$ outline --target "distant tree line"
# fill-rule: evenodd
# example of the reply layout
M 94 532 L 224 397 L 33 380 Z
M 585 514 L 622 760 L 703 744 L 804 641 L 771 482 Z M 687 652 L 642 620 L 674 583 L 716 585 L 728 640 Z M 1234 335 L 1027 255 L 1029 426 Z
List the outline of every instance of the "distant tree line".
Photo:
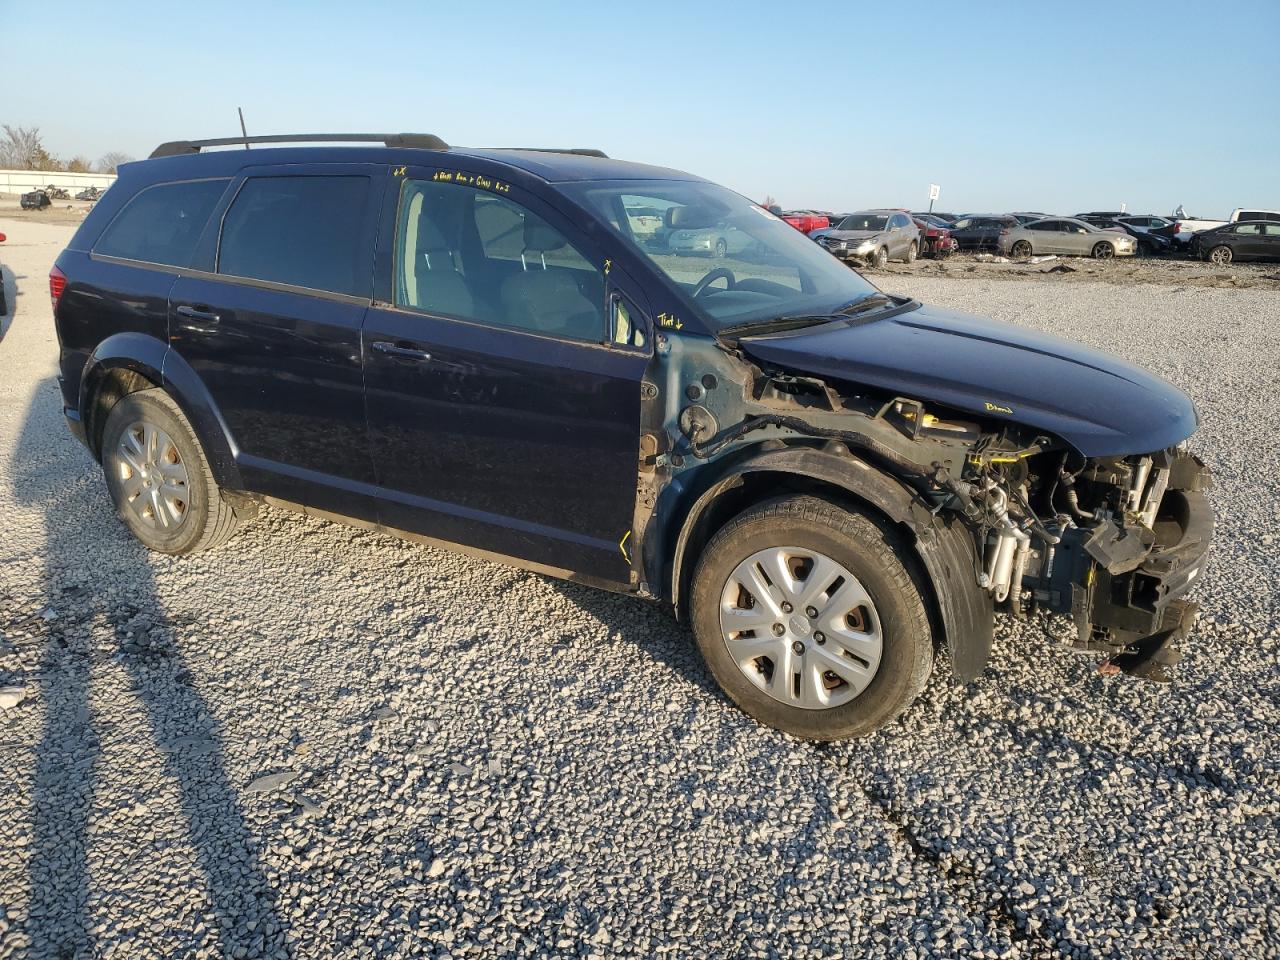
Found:
M 0 168 L 81 173 L 93 172 L 115 174 L 119 165 L 134 160 L 132 156 L 116 150 L 103 155 L 95 165 L 81 154 L 64 161 L 50 153 L 44 146 L 38 127 L 15 127 L 5 124 L 0 139 Z

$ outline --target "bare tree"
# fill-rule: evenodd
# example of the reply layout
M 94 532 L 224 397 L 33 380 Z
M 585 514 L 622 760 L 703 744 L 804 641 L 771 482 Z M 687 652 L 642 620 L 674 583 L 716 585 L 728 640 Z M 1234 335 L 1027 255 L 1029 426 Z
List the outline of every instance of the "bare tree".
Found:
M 111 151 L 104 154 L 99 160 L 97 166 L 98 172 L 112 174 L 117 174 L 119 166 L 125 163 L 130 162 L 134 159 L 131 155 L 118 151 Z
M 771 195 L 767 195 L 761 205 L 765 208 L 769 209 L 777 205 L 776 199 Z
M 45 148 L 41 139 L 38 127 L 12 127 L 6 124 L 3 127 L 3 137 L 0 137 L 0 165 L 13 169 L 40 170 L 58 169 L 60 165 L 56 160 Z
M 77 155 L 67 162 L 66 167 L 67 171 L 77 173 L 87 173 L 92 172 L 92 167 L 89 160 L 81 155 Z

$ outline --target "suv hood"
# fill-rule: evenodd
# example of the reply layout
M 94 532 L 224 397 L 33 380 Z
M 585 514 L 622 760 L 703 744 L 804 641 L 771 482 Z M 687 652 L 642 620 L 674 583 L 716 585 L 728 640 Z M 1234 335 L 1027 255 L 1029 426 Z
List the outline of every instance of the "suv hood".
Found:
M 873 238 L 881 235 L 885 231 L 863 230 L 837 230 L 833 229 L 824 231 L 824 235 L 830 237 L 842 240 L 859 240 Z
M 1089 458 L 1145 453 L 1173 446 L 1189 436 L 1199 424 L 1194 406 L 1187 394 L 1151 373 L 1112 356 L 1019 326 L 928 306 L 883 317 L 840 321 L 785 334 L 740 339 L 739 345 L 751 358 L 806 373 L 868 386 L 906 397 L 935 402 L 997 420 L 1003 419 L 1055 435 Z

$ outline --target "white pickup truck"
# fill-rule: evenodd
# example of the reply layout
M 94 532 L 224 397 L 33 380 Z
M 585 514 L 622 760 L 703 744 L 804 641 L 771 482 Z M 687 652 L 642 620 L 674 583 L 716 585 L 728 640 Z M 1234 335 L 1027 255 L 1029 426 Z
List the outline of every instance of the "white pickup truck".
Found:
M 1228 220 L 1224 221 L 1199 219 L 1182 216 L 1182 209 L 1180 206 L 1171 217 L 1176 221 L 1172 237 L 1175 247 L 1185 249 L 1194 233 L 1212 229 L 1240 221 L 1265 220 L 1280 222 L 1280 211 L 1268 210 L 1260 210 L 1252 208 L 1236 208 Z

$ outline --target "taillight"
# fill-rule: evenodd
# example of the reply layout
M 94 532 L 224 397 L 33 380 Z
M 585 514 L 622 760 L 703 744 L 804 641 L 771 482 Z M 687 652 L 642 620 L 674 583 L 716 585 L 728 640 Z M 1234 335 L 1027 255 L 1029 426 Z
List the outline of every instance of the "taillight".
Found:
M 52 307 L 56 311 L 59 300 L 66 286 L 66 276 L 55 266 L 51 268 L 49 275 L 49 284 Z
M 1172 226 L 1173 232 L 1176 233 L 1181 231 L 1181 226 L 1180 222 L 1175 221 Z

